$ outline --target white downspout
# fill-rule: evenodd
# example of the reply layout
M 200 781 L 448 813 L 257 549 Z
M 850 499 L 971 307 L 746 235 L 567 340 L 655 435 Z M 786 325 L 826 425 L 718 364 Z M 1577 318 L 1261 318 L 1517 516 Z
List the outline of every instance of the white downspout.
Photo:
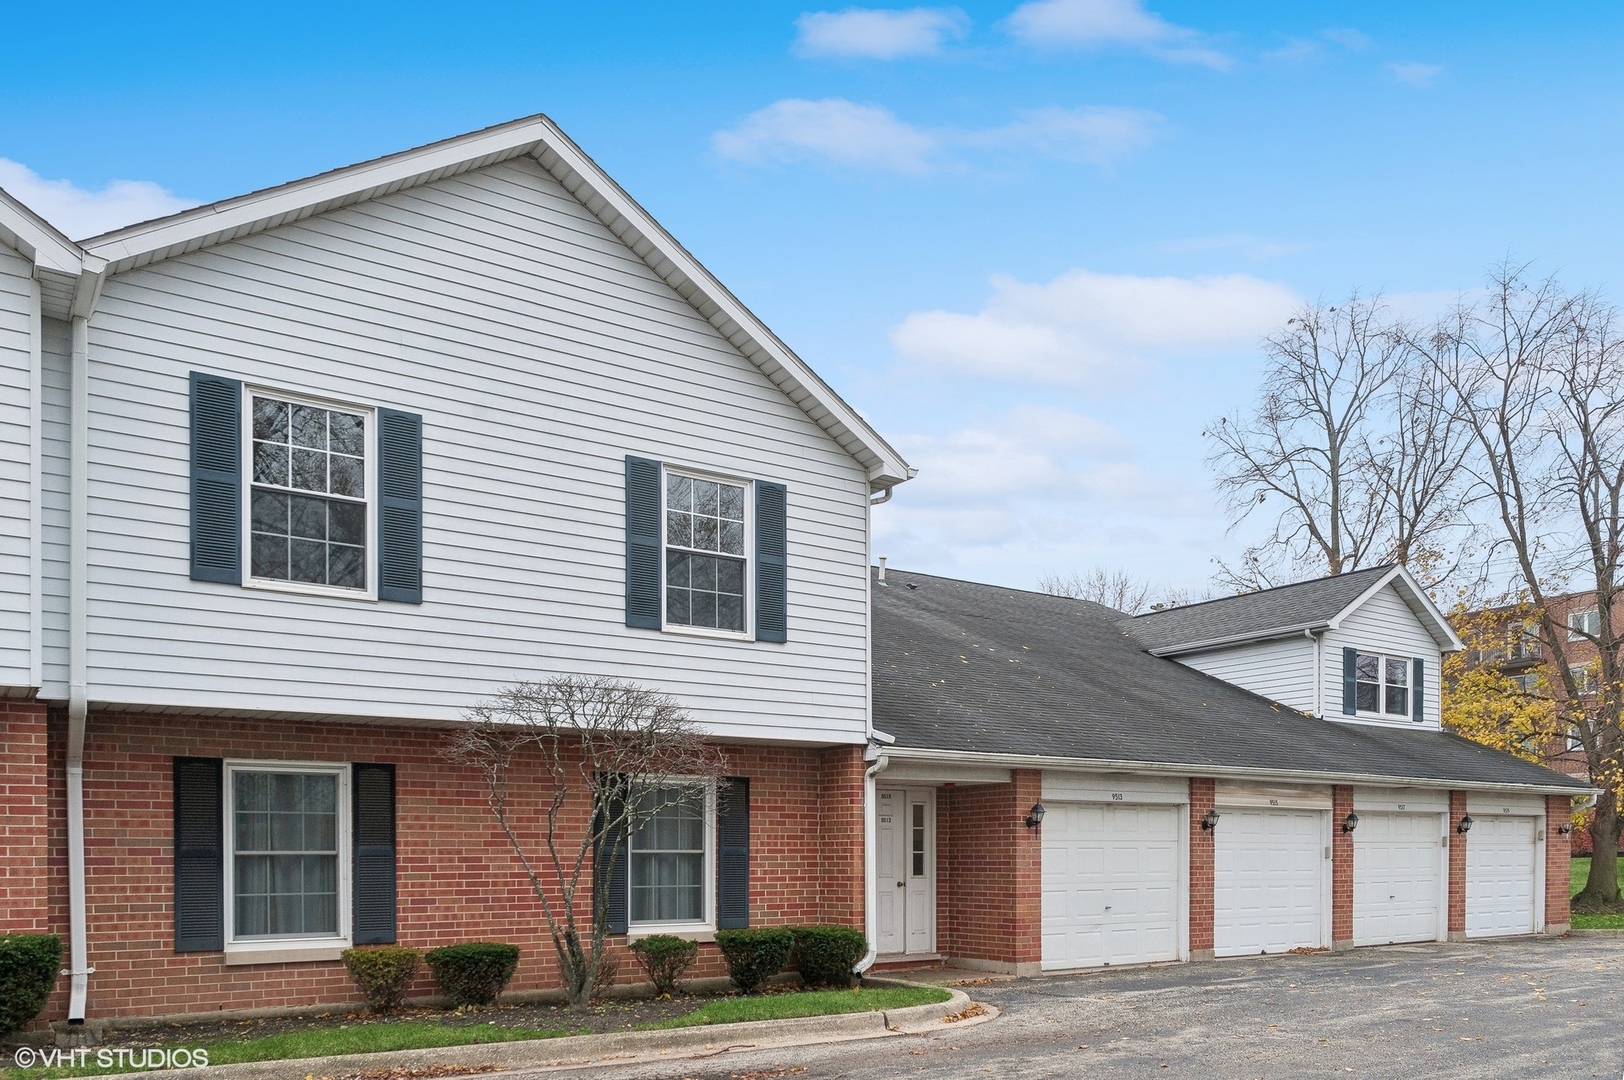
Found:
M 72 320 L 70 427 L 69 686 L 66 791 L 70 935 L 70 992 L 68 1020 L 70 1025 L 84 1024 L 90 967 L 88 963 L 83 790 L 83 754 L 88 703 L 87 649 L 88 405 L 88 316 L 75 315 Z
M 878 956 L 877 933 L 877 885 L 876 846 L 877 836 L 875 778 L 889 766 L 889 758 L 872 745 L 865 757 L 871 757 L 873 762 L 865 772 L 864 811 L 864 866 L 865 936 L 868 944 L 866 953 L 853 969 L 860 976 L 871 967 Z

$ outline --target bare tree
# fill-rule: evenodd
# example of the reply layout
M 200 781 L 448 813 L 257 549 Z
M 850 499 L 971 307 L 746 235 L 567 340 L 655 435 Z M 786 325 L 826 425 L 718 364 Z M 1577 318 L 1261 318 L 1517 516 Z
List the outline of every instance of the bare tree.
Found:
M 1616 337 L 1616 313 L 1591 293 L 1566 294 L 1553 279 L 1530 283 L 1523 267 L 1503 265 L 1491 277 L 1491 296 L 1482 306 L 1457 313 L 1455 356 L 1440 368 L 1453 394 L 1453 409 L 1474 443 L 1467 463 L 1472 503 L 1495 527 L 1483 566 L 1485 577 L 1504 565 L 1537 612 L 1561 690 L 1556 696 L 1559 723 L 1576 734 L 1583 747 L 1591 780 L 1602 789 L 1593 822 L 1594 860 L 1590 881 L 1574 902 L 1579 907 L 1615 906 L 1619 901 L 1616 862 L 1624 781 L 1620 719 L 1624 698 L 1624 644 L 1617 636 L 1621 549 L 1624 544 L 1624 354 Z M 1577 581 L 1593 586 L 1599 618 L 1595 631 L 1556 624 L 1551 601 Z M 1600 677 L 1592 694 L 1570 661 L 1570 632 L 1597 647 Z
M 570 1003 L 578 1008 L 594 998 L 611 971 L 606 959 L 608 892 L 591 886 L 590 871 L 625 857 L 624 846 L 640 825 L 690 795 L 696 785 L 723 773 L 724 756 L 671 698 L 639 685 L 603 677 L 557 677 L 541 683 L 527 682 L 511 686 L 469 712 L 469 725 L 449 736 L 448 756 L 478 769 L 490 808 L 526 874 L 545 917 Z M 515 794 L 522 805 L 532 785 L 546 804 L 544 837 L 531 834 L 528 813 L 515 806 Z M 649 782 L 661 778 L 682 778 L 680 784 Z M 582 888 L 588 889 L 589 904 L 581 904 Z
M 1235 564 L 1220 562 L 1216 582 L 1244 592 L 1306 577 L 1337 574 L 1391 560 L 1411 565 L 1429 585 L 1449 569 L 1447 533 L 1461 528 L 1459 493 L 1461 458 L 1467 442 L 1434 359 L 1456 339 L 1446 333 L 1419 334 L 1388 311 L 1379 297 L 1364 299 L 1356 293 L 1341 308 L 1311 305 L 1289 320 L 1286 328 L 1263 343 L 1268 361 L 1260 402 L 1248 416 L 1223 418 L 1203 434 L 1213 443 L 1209 459 L 1233 529 L 1262 512 L 1273 522 L 1267 539 L 1246 549 Z
M 1156 588 L 1149 582 L 1135 578 L 1124 570 L 1109 571 L 1102 567 L 1096 567 L 1086 573 L 1074 572 L 1068 575 L 1049 573 L 1039 579 L 1038 591 L 1058 596 L 1089 601 L 1131 614 L 1138 614 L 1148 609 Z

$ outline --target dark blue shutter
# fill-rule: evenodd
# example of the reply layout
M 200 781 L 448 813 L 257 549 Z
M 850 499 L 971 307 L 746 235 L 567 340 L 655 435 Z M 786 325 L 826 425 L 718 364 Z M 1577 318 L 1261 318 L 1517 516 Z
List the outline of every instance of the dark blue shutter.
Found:
M 661 466 L 658 461 L 629 456 L 625 460 L 626 553 L 625 590 L 625 622 L 629 628 L 661 629 L 661 499 L 660 484 Z
M 609 934 L 623 934 L 628 932 L 629 925 L 628 840 L 625 825 L 625 785 L 623 781 L 606 787 L 601 797 L 605 799 L 606 809 L 600 816 L 599 836 L 594 851 L 594 901 L 596 917 L 602 919 Z
M 1414 722 L 1423 722 L 1425 718 L 1424 705 L 1424 684 L 1425 666 L 1422 658 L 1414 658 L 1412 663 L 1413 671 L 1411 692 L 1412 696 L 1412 717 Z
M 783 643 L 787 640 L 787 489 L 781 484 L 758 481 L 756 485 L 756 555 L 757 561 L 755 638 L 759 641 Z
M 1357 688 L 1356 684 L 1357 650 L 1346 646 L 1343 650 L 1343 680 L 1342 713 L 1353 716 L 1357 711 Z
M 352 764 L 353 908 L 353 939 L 355 944 L 381 944 L 396 942 L 396 847 L 395 768 L 392 764 Z
M 191 428 L 191 548 L 190 577 L 194 580 L 241 585 L 242 485 L 241 452 L 242 438 L 241 415 L 242 389 L 240 381 L 194 372 L 190 376 Z
M 381 600 L 420 604 L 422 600 L 422 537 L 423 515 L 422 476 L 422 417 L 415 414 L 380 408 L 378 438 L 380 502 L 378 567 L 379 577 L 378 595 Z
M 717 803 L 717 880 L 716 925 L 718 929 L 743 929 L 749 926 L 749 840 L 750 832 L 749 781 L 745 778 L 727 778 L 718 782 Z
M 175 952 L 221 951 L 224 947 L 223 906 L 223 765 L 221 759 L 177 757 L 173 759 L 174 869 Z

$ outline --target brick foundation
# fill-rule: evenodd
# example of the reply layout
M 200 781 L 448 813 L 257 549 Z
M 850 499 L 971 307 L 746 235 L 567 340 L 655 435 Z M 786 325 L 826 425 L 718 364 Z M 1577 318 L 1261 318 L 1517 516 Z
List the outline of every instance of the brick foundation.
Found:
M 46 705 L 34 702 L 0 701 L 0 794 L 3 798 L 4 814 L 0 819 L 0 933 L 42 933 L 50 930 L 48 901 L 49 859 L 49 822 L 48 721 Z
M 1214 833 L 1201 827 L 1202 820 L 1215 807 L 1215 780 L 1208 778 L 1191 778 L 1189 782 L 1190 802 L 1189 835 L 1189 945 L 1191 960 L 1212 959 L 1214 954 L 1214 917 L 1215 909 L 1214 886 Z
M 1339 785 L 1332 788 L 1332 934 L 1331 945 L 1334 952 L 1353 948 L 1354 896 L 1354 834 L 1343 830 L 1343 823 L 1353 810 L 1353 787 Z
M 1022 973 L 1038 971 L 1041 961 L 1041 829 L 1026 828 L 1023 820 L 1041 795 L 1041 772 L 1017 769 L 1010 784 L 942 788 L 938 794 L 937 831 L 938 857 L 938 952 L 954 959 Z
M 1466 877 L 1467 835 L 1459 830 L 1460 821 L 1467 815 L 1467 792 L 1451 791 L 1449 795 L 1449 862 L 1447 927 L 1450 940 L 1464 940 L 1466 925 Z
M 443 732 L 430 729 L 343 724 L 223 720 L 100 713 L 89 718 L 85 757 L 86 847 L 91 1016 L 139 1016 L 359 1001 L 340 962 L 225 966 L 223 953 L 174 953 L 171 772 L 173 756 L 319 761 L 379 760 L 397 765 L 397 916 L 399 943 L 425 949 L 474 938 L 513 942 L 524 951 L 510 991 L 544 990 L 558 986 L 556 962 L 538 902 L 487 806 L 480 779 L 472 770 L 445 760 Z M 729 746 L 728 771 L 751 779 L 751 922 L 758 927 L 828 921 L 862 924 L 862 765 L 860 748 L 805 749 Z M 66 934 L 66 869 L 62 771 L 64 722 L 53 716 L 51 727 L 51 883 L 48 919 L 21 902 L 10 905 L 9 918 Z M 514 787 L 512 820 L 537 850 L 544 835 L 546 779 L 538 767 Z M 20 738 L 7 741 L 3 768 L 14 770 L 40 758 L 44 725 L 38 710 L 3 714 Z M 8 774 L 29 814 L 42 818 L 43 791 Z M 694 976 L 725 974 L 718 952 L 705 945 Z M 8 815 L 7 840 L 46 835 L 38 820 L 16 826 Z M 22 849 L 27 866 L 38 867 L 46 859 L 43 842 Z M 585 798 L 565 812 L 578 827 L 585 827 Z M 642 978 L 628 955 L 620 967 L 621 982 Z M 45 1018 L 64 1016 L 65 999 L 60 990 Z M 413 992 L 433 992 L 427 974 Z
M 1545 848 L 1545 902 L 1544 933 L 1565 934 L 1571 925 L 1570 870 L 1572 832 L 1558 832 L 1562 827 L 1571 824 L 1571 799 L 1566 795 L 1547 796 Z

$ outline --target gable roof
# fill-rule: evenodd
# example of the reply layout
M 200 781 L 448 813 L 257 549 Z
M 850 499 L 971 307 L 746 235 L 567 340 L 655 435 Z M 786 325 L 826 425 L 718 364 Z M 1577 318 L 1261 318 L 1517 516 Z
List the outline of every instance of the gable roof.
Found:
M 886 489 L 911 478 L 917 472 L 848 404 L 687 251 L 546 116 L 536 115 L 124 228 L 82 241 L 84 250 L 107 261 L 105 274 L 116 274 L 360 202 L 527 155 L 532 157 L 868 471 L 870 491 Z
M 1078 765 L 1191 775 L 1276 777 L 1325 782 L 1409 783 L 1585 792 L 1586 783 L 1444 732 L 1319 720 L 1140 648 L 1123 613 L 1082 601 L 925 575 L 888 571 L 887 584 L 873 588 L 873 725 L 897 740 L 887 753 L 973 757 L 1029 767 Z
M 1335 628 L 1353 611 L 1385 586 L 1393 585 L 1443 651 L 1454 651 L 1464 647 L 1451 626 L 1409 571 L 1400 565 L 1389 564 L 1254 592 L 1146 613 L 1132 619 L 1132 633 L 1149 651 L 1158 656 L 1174 656 Z
M 83 266 L 84 254 L 78 245 L 5 190 L 0 188 L 0 243 L 12 248 L 33 264 L 35 278 L 40 284 L 43 304 L 48 314 L 65 316 L 72 301 L 76 281 Z

